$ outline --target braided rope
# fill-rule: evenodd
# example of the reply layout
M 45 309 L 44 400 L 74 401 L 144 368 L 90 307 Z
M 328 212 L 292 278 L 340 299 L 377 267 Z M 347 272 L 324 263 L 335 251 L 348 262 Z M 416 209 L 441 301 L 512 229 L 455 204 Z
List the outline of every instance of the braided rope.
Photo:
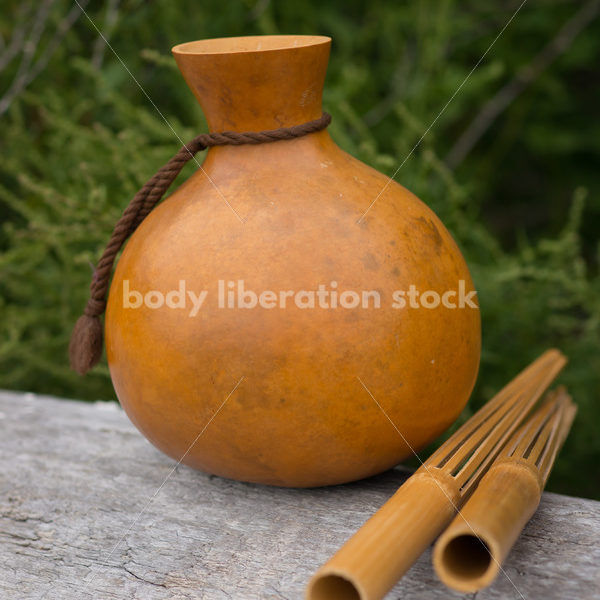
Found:
M 70 341 L 69 352 L 72 369 L 83 375 L 101 359 L 103 340 L 102 325 L 99 318 L 106 309 L 106 299 L 113 267 L 117 255 L 126 240 L 136 229 L 162 198 L 172 183 L 187 163 L 200 151 L 212 146 L 258 144 L 293 139 L 325 129 L 331 121 L 331 116 L 326 112 L 318 119 L 290 127 L 258 132 L 222 132 L 201 134 L 180 148 L 176 154 L 152 176 L 150 180 L 138 191 L 116 223 L 108 243 L 96 267 L 90 287 L 90 295 L 83 313 L 76 323 Z

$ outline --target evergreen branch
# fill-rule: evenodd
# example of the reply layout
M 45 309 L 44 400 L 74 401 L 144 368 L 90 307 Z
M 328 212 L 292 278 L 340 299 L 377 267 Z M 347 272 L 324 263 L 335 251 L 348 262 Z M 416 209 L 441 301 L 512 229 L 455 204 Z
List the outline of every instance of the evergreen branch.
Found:
M 598 15 L 600 11 L 600 0 L 592 0 L 584 5 L 570 20 L 566 22 L 557 34 L 532 60 L 529 64 L 521 67 L 514 78 L 504 86 L 487 102 L 483 106 L 478 114 L 452 147 L 445 159 L 446 164 L 453 169 L 461 163 L 501 113 L 531 84 L 561 55 L 568 50 L 575 39 Z
M 67 33 L 81 15 L 81 10 L 78 5 L 71 8 L 71 9 L 58 25 L 53 36 L 35 63 L 33 59 L 39 46 L 40 39 L 46 27 L 50 8 L 55 0 L 45 0 L 38 11 L 28 39 L 23 46 L 22 58 L 17 72 L 9 88 L 0 99 L 0 117 L 8 110 L 11 104 L 35 79 L 44 69 Z M 79 0 L 83 8 L 88 4 L 89 0 Z
M 109 0 L 106 10 L 102 35 L 97 37 L 95 42 L 91 62 L 95 70 L 100 70 L 104 60 L 105 51 L 107 46 L 106 41 L 109 40 L 116 26 L 119 14 L 119 8 L 120 0 Z

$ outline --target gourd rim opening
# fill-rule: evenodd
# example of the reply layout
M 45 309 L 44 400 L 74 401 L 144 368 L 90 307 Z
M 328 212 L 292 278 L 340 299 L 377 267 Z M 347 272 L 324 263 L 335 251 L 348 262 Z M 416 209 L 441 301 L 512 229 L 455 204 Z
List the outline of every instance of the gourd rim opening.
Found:
M 218 54 L 253 53 L 259 53 L 271 51 L 290 50 L 298 48 L 328 44 L 331 42 L 331 38 L 326 36 L 298 35 L 260 35 L 256 36 L 227 37 L 206 39 L 188 42 L 177 45 L 172 48 L 173 54 L 199 54 L 203 55 Z

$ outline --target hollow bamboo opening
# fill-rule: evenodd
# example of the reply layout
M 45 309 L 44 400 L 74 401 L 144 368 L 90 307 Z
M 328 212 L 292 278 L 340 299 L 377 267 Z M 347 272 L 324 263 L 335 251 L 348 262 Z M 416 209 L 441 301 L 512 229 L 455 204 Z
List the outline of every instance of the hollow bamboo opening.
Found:
M 443 573 L 445 581 L 452 582 L 452 586 L 465 592 L 479 589 L 495 578 L 498 570 L 498 558 L 493 556 L 493 552 L 485 541 L 473 534 L 464 533 L 447 539 L 439 555 L 439 564 L 438 573 Z
M 307 595 L 307 600 L 365 600 L 353 582 L 342 576 L 334 574 L 324 574 L 315 578 L 311 585 Z

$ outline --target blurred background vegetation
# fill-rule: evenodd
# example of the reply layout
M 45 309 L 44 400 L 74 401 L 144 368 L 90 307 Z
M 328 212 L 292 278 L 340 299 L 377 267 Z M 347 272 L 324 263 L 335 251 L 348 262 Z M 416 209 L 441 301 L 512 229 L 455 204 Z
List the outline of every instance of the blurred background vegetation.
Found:
M 323 34 L 334 38 L 323 106 L 335 117 L 330 131 L 341 147 L 385 173 L 393 174 L 519 6 L 520 1 L 430 0 L 405 2 L 344 0 L 289 2 L 261 0 L 146 1 L 140 0 L 78 0 L 141 85 L 137 84 L 76 4 L 61 0 L 4 0 L 0 23 L 0 387 L 86 399 L 115 398 L 105 362 L 83 379 L 73 373 L 67 363 L 68 336 L 86 300 L 91 271 L 117 218 L 133 194 L 180 145 L 144 92 L 142 87 L 182 139 L 190 139 L 206 127 L 200 109 L 176 69 L 169 49 L 177 43 L 209 37 L 280 33 Z M 558 346 L 571 360 L 562 377 L 580 407 L 578 417 L 551 480 L 549 489 L 600 499 L 600 242 L 600 119 L 600 36 L 597 1 L 542 0 L 525 4 L 399 172 L 397 180 L 417 194 L 437 212 L 458 241 L 471 268 L 482 306 L 483 350 L 479 382 L 463 419 L 548 346 Z M 189 176 L 189 165 L 179 181 Z

